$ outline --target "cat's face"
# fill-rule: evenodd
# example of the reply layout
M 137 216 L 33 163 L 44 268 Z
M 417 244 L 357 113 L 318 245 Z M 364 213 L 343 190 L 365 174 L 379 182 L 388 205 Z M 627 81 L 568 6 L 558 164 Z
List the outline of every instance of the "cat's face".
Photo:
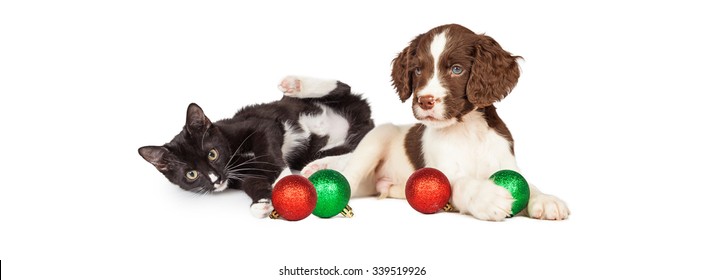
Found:
M 206 193 L 222 191 L 227 187 L 227 178 L 210 163 L 216 163 L 221 161 L 220 152 L 228 153 L 228 143 L 212 129 L 212 125 L 202 113 L 201 109 L 192 103 L 188 111 L 187 121 L 182 131 L 174 137 L 172 141 L 162 146 L 144 146 L 139 149 L 139 153 L 144 159 L 152 164 L 170 181 L 185 190 L 200 193 Z M 211 148 L 203 152 L 204 143 Z M 203 117 L 193 115 L 199 111 Z M 192 122 L 197 118 L 199 122 Z
M 146 146 L 139 149 L 140 155 L 146 160 L 151 163 L 170 181 L 185 190 L 200 193 L 207 193 L 217 191 L 214 185 L 218 179 L 207 162 L 197 155 L 199 150 L 193 149 L 195 148 L 184 140 L 183 132 L 178 135 L 170 142 L 162 146 Z
M 242 144 L 249 139 L 244 133 L 226 136 L 218 126 L 213 125 L 205 115 L 200 107 L 192 103 L 188 109 L 186 129 L 191 137 L 195 140 L 195 148 L 202 161 L 207 162 L 211 171 L 218 179 L 213 181 L 214 191 L 221 191 L 229 187 L 236 188 L 238 183 L 242 182 L 244 178 L 257 176 L 250 174 L 254 160 L 253 154 L 245 152 L 246 147 Z

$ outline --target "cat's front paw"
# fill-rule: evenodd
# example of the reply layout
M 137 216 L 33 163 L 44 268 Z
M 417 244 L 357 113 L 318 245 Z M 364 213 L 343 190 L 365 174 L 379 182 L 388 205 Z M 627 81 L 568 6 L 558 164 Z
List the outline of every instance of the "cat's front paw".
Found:
M 270 199 L 261 199 L 255 203 L 251 204 L 250 210 L 251 214 L 256 218 L 262 218 L 266 217 L 273 211 L 273 207 Z
M 462 197 L 459 198 L 459 203 L 463 204 L 462 208 L 477 219 L 489 221 L 502 221 L 511 215 L 511 209 L 514 199 L 508 190 L 502 187 L 496 185 L 490 181 L 485 181 L 481 182 L 474 182 L 465 187 L 464 191 L 459 193 Z
M 298 78 L 294 76 L 288 76 L 284 78 L 283 78 L 278 87 L 286 96 L 294 96 L 301 92 L 301 80 Z
M 529 217 L 537 219 L 550 220 L 563 220 L 569 217 L 570 212 L 564 201 L 554 196 L 545 194 L 540 194 L 530 198 L 527 208 Z

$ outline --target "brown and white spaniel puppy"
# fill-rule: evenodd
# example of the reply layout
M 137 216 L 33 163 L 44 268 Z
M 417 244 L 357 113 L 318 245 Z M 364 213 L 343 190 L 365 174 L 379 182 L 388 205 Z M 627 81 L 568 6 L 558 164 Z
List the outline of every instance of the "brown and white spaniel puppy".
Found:
M 489 178 L 494 172 L 504 169 L 519 171 L 514 155 L 513 139 L 507 127 L 499 117 L 493 104 L 506 96 L 516 84 L 520 73 L 516 57 L 507 52 L 491 37 L 475 33 L 461 25 L 451 24 L 434 28 L 418 36 L 392 61 L 392 83 L 403 102 L 412 98 L 412 111 L 420 124 L 400 126 L 388 124 L 377 127 L 367 134 L 349 158 L 325 158 L 312 163 L 302 171 L 304 175 L 320 168 L 339 168 L 351 184 L 353 197 L 378 194 L 382 197 L 405 198 L 405 182 L 415 170 L 424 167 L 438 168 L 449 178 L 452 188 L 451 204 L 462 213 L 469 214 L 481 220 L 502 220 L 511 215 L 512 196 L 505 188 L 495 185 Z M 537 219 L 562 220 L 568 217 L 569 211 L 565 203 L 557 197 L 542 193 L 530 182 L 531 196 L 524 214 Z

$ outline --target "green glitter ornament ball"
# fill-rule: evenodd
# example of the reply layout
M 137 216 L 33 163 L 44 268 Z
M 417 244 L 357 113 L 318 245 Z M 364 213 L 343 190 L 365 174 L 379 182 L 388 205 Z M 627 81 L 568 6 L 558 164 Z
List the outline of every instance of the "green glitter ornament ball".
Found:
M 343 175 L 337 171 L 329 169 L 323 169 L 314 173 L 308 178 L 315 188 L 318 196 L 316 206 L 312 213 L 312 214 L 321 218 L 329 218 L 341 213 L 347 205 L 351 196 L 351 191 L 349 183 Z
M 515 200 L 512 205 L 512 215 L 514 215 L 525 209 L 528 203 L 530 195 L 529 184 L 523 176 L 517 172 L 512 170 L 501 170 L 494 173 L 490 178 L 494 183 L 507 189 Z

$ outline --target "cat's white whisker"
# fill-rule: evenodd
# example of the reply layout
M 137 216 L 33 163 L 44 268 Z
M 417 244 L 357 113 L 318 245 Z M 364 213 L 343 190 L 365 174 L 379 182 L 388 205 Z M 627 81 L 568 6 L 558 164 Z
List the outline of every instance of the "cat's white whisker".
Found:
M 198 187 L 191 189 L 191 197 L 196 198 L 194 197 L 198 197 L 198 198 L 203 196 L 203 191 L 205 190 L 204 186 L 198 186 Z
M 207 135 L 207 134 L 210 128 L 210 126 L 207 126 L 207 127 L 201 138 L 201 142 L 200 140 L 201 145 L 201 149 L 205 150 L 204 149 L 205 136 Z
M 233 176 L 228 176 L 228 179 L 234 179 L 239 181 L 242 182 L 244 181 L 243 178 L 241 178 L 235 175 L 231 175 Z
M 267 177 L 262 175 L 254 174 L 237 174 L 238 177 L 245 178 L 257 178 L 266 179 Z
M 235 150 L 225 166 L 228 166 L 234 157 L 239 154 L 240 149 L 241 149 L 243 144 L 255 133 L 253 132 L 252 132 L 240 143 L 236 150 Z
M 277 165 L 272 163 L 264 162 L 260 162 L 256 161 L 254 162 L 250 162 L 246 164 L 249 165 L 255 165 L 257 164 L 273 166 L 275 167 L 279 165 Z M 240 165 L 229 167 L 225 170 L 231 171 L 229 170 L 237 170 L 241 169 L 242 165 L 245 165 L 243 164 L 238 164 Z M 245 167 L 249 168 L 253 168 L 255 167 L 242 166 Z
M 207 188 L 204 186 L 200 186 L 199 188 L 199 192 L 197 193 L 201 196 L 200 197 L 210 194 L 211 191 Z
M 240 168 L 242 169 L 237 169 L 232 171 L 256 171 L 273 172 L 279 172 L 275 170 L 270 170 L 258 168 Z
M 228 178 L 230 178 L 238 180 L 243 182 L 245 178 L 246 178 L 267 179 L 268 178 L 262 175 L 252 174 L 244 174 L 235 172 L 232 172 L 228 173 Z
M 253 132 L 249 134 L 239 145 L 233 154 L 235 155 L 238 154 L 243 144 L 252 136 L 253 136 L 254 132 Z
M 259 155 L 261 156 L 256 156 L 246 160 L 246 161 L 243 162 L 233 167 L 238 167 L 242 165 L 252 163 L 252 164 L 259 163 L 264 163 L 271 164 L 267 162 L 254 161 L 256 160 L 263 157 L 268 156 L 266 155 Z M 229 163 L 227 166 L 229 167 Z

